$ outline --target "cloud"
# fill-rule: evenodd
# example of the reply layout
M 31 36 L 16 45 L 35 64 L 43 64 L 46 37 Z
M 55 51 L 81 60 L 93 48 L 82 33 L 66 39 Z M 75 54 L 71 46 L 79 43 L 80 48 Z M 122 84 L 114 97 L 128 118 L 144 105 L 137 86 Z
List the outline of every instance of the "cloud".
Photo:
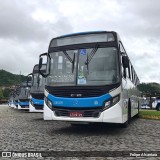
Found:
M 0 48 L 1 52 L 0 55 L 1 62 L 0 67 L 14 73 L 19 73 L 20 69 L 22 73 L 27 74 L 31 72 L 32 68 L 38 61 L 39 54 L 47 51 L 50 40 L 54 37 L 75 32 L 99 30 L 117 31 L 119 34 L 131 60 L 138 75 L 143 82 L 155 81 L 160 83 L 160 74 L 157 70 L 160 66 L 159 62 L 158 62 L 160 50 L 159 48 L 160 44 L 160 34 L 159 30 L 160 26 L 160 1 L 156 0 L 152 1 L 148 0 L 136 0 L 132 1 L 124 0 L 112 0 L 114 1 L 106 0 L 65 0 L 61 1 L 57 0 L 30 0 L 19 2 L 19 0 L 0 0 L 0 42 Z
M 11 1 L 7 0 L 5 1 L 0 1 L 1 5 L 0 6 L 1 13 L 0 14 L 0 51 L 1 49 L 0 57 L 1 61 L 0 68 L 5 69 L 13 73 L 19 73 L 20 71 L 24 74 L 27 74 L 32 71 L 33 66 L 38 62 L 38 58 L 39 54 L 43 53 L 48 51 L 49 41 L 54 37 L 60 34 L 69 33 L 67 32 L 72 32 L 72 27 L 68 21 L 67 17 L 59 15 L 59 18 L 54 19 L 50 21 L 46 18 L 49 14 L 51 19 L 53 14 L 56 18 L 59 13 L 55 6 L 53 4 L 53 11 L 48 12 L 48 14 L 43 14 L 47 12 L 47 8 L 43 10 L 41 5 L 39 5 L 38 1 L 34 1 L 34 3 L 28 1 L 24 1 L 20 3 L 16 0 Z M 38 13 L 39 16 L 36 16 L 36 13 Z M 41 17 L 42 14 L 45 17 Z M 54 14 L 55 10 L 57 12 Z

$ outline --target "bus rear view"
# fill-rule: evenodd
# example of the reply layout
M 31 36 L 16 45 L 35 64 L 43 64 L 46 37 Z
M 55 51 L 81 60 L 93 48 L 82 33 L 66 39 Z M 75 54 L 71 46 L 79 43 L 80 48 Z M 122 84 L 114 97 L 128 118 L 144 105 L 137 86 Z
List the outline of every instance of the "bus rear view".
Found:
M 133 67 L 128 57 L 126 52 L 121 50 L 120 45 L 123 46 L 117 33 L 115 32 L 109 32 L 103 31 L 101 32 L 89 32 L 79 33 L 58 37 L 51 40 L 49 47 L 47 58 L 47 71 L 45 75 L 47 82 L 45 89 L 44 119 L 45 120 L 55 120 L 75 122 L 85 122 L 89 123 L 96 122 L 119 123 L 125 124 L 132 117 L 138 113 L 138 91 L 133 94 L 132 90 L 137 91 L 136 86 L 139 81 L 134 71 L 134 79 L 130 77 L 130 79 L 122 72 L 129 73 L 125 71 Z M 40 57 L 40 66 L 41 66 L 43 59 Z M 132 95 L 128 92 L 132 91 Z

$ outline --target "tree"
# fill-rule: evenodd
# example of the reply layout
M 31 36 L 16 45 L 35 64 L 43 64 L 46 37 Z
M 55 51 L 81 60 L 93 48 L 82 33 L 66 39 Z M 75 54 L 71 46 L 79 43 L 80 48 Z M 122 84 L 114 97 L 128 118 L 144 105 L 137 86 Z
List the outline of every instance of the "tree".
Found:
M 5 88 L 3 91 L 3 95 L 6 100 L 8 98 L 11 91 L 9 88 Z
M 160 84 L 156 83 L 142 83 L 138 85 L 138 89 L 144 94 L 142 95 L 148 95 L 155 96 L 159 94 L 160 94 Z
M 152 105 L 153 99 L 150 97 L 158 97 L 156 96 L 160 95 L 160 84 L 156 83 L 142 83 L 138 85 L 138 89 L 141 91 L 143 96 L 148 97 L 150 98 L 149 105 L 152 109 Z
M 4 99 L 2 88 L 0 88 L 0 100 L 3 99 Z

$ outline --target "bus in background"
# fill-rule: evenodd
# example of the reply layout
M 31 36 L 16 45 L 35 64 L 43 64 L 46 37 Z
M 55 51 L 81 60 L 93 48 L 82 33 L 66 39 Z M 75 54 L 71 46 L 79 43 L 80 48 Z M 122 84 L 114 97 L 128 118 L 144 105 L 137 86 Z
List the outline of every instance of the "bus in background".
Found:
M 19 93 L 17 94 L 19 95 L 18 98 L 18 109 L 22 109 L 20 110 L 25 109 L 25 110 L 28 109 L 29 111 L 29 99 L 30 85 L 32 84 L 25 82 L 21 83 L 21 84 L 18 90 Z
M 30 93 L 29 110 L 29 112 L 43 112 L 44 100 L 44 92 L 45 82 L 45 78 L 40 75 L 39 73 L 39 69 L 38 64 L 36 64 L 33 69 L 33 72 L 32 73 L 28 75 L 28 79 L 31 75 L 32 79 Z M 47 65 L 43 64 L 41 71 L 44 72 L 46 71 L 46 66 Z
M 126 127 L 130 119 L 134 116 L 138 115 L 139 111 L 139 101 L 140 93 L 136 87 L 139 83 L 139 79 L 117 32 L 110 31 L 112 32 L 102 31 L 96 31 L 94 32 L 88 32 L 76 33 L 62 36 L 52 39 L 49 45 L 47 56 L 40 55 L 39 64 L 40 69 L 43 63 L 43 59 L 47 57 L 47 69 L 45 74 L 40 71 L 41 75 L 47 78 L 47 83 L 45 87 L 44 120 L 68 121 L 72 124 L 76 123 L 93 123 L 97 122 L 110 123 L 119 123 Z
M 21 86 L 17 85 L 16 86 L 13 92 L 13 108 L 19 109 L 18 108 L 18 102 L 19 94 L 18 96 L 19 92 L 19 87 Z

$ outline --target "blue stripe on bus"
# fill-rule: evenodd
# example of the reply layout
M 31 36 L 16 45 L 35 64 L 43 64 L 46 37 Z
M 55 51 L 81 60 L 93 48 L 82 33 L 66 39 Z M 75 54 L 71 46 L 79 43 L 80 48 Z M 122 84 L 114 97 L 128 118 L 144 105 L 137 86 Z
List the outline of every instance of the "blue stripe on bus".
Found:
M 22 106 L 29 106 L 29 101 L 27 102 L 19 102 L 19 105 Z
M 57 106 L 70 107 L 83 107 L 81 108 L 90 107 L 98 107 L 103 106 L 103 103 L 111 98 L 112 98 L 110 94 L 109 95 L 108 93 L 104 95 L 99 97 L 94 97 L 90 98 L 92 97 L 86 98 L 70 98 L 56 97 L 50 94 L 48 95 L 48 99 L 52 102 L 53 106 Z
M 44 105 L 44 100 L 40 99 L 31 98 L 33 99 L 31 99 L 33 103 L 33 104 L 40 105 Z

